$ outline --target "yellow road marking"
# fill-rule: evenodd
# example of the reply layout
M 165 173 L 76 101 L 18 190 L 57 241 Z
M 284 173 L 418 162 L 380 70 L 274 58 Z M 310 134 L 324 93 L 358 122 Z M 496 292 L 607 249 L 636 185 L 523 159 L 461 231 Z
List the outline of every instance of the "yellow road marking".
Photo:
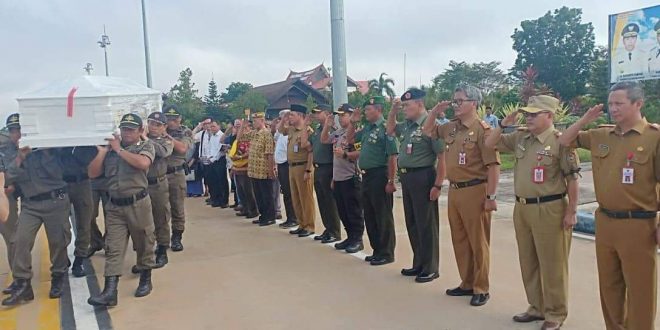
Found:
M 61 320 L 60 319 L 60 299 L 50 299 L 48 295 L 50 288 L 50 265 L 49 250 L 46 237 L 43 234 L 41 241 L 41 258 L 40 267 L 39 290 L 35 293 L 39 294 L 36 298 L 39 308 L 37 323 L 39 329 L 47 330 L 54 329 L 60 329 Z

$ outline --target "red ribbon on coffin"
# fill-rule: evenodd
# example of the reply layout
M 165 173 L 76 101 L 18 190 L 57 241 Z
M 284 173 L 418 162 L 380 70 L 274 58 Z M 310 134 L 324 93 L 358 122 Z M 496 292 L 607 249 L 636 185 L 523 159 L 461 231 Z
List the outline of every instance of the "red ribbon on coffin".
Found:
M 68 94 L 67 101 L 67 117 L 72 117 L 73 115 L 74 100 L 74 96 L 78 88 L 77 87 L 73 87 L 69 92 Z

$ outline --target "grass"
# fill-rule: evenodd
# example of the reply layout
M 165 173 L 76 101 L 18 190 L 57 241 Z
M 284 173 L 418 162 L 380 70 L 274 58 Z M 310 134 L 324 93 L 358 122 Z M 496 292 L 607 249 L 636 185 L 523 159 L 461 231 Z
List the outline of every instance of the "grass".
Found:
M 504 171 L 508 170 L 512 170 L 514 166 L 514 158 L 513 154 L 507 153 L 501 153 L 501 170 Z M 581 163 L 590 162 L 591 158 L 590 151 L 582 149 L 577 149 L 578 155 Z

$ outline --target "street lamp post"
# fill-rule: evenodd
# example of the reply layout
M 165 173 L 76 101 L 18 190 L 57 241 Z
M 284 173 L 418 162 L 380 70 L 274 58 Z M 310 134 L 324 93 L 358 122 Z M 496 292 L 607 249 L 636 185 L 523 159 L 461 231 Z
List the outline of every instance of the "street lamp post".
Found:
M 88 62 L 83 69 L 84 70 L 87 72 L 87 75 L 91 75 L 91 70 L 92 72 L 93 68 L 92 64 Z
M 106 76 L 109 76 L 108 63 L 107 48 L 111 43 L 109 38 L 106 34 L 105 24 L 104 27 L 104 32 L 102 36 L 101 35 L 101 40 L 97 42 L 102 49 L 103 47 L 104 52 L 105 64 L 105 70 Z
M 344 17 L 344 11 L 343 0 L 330 0 L 331 22 L 332 56 L 332 69 L 333 83 L 332 87 L 333 95 L 333 108 L 335 109 L 341 105 L 348 102 L 347 87 L 346 49 L 345 44 Z
M 142 16 L 143 30 L 144 48 L 145 58 L 146 72 L 147 85 L 150 89 L 152 86 L 151 65 L 150 60 L 149 39 L 148 36 L 147 24 L 146 11 L 145 0 L 141 0 L 142 8 Z

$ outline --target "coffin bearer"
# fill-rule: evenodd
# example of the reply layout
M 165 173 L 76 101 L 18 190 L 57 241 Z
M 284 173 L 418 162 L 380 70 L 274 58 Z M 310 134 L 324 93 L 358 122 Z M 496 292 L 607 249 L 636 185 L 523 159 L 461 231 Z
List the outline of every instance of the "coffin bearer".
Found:
M 21 193 L 21 211 L 19 216 L 15 240 L 15 251 L 12 269 L 15 284 L 10 296 L 2 301 L 2 305 L 9 306 L 16 305 L 22 302 L 33 300 L 34 296 L 31 284 L 32 273 L 32 250 L 38 230 L 44 225 L 49 246 L 51 264 L 51 286 L 49 294 L 50 299 L 61 297 L 63 280 L 67 274 L 69 263 L 67 248 L 71 239 L 71 235 L 69 217 L 70 203 L 66 188 L 66 183 L 62 178 L 62 167 L 58 154 L 59 150 L 54 148 L 32 151 L 30 147 L 24 147 L 18 150 L 16 159 L 7 165 L 7 177 Z
M 83 263 L 90 253 L 91 227 L 92 216 L 94 211 L 92 190 L 90 181 L 88 177 L 87 169 L 90 162 L 97 155 L 97 149 L 93 146 L 84 146 L 82 147 L 72 147 L 62 148 L 60 153 L 59 153 L 63 171 L 63 178 L 67 185 L 68 194 L 74 210 L 75 228 L 74 228 L 76 235 L 75 240 L 74 261 L 71 268 L 72 274 L 76 277 L 81 277 L 85 276 L 85 271 L 83 267 Z
M 385 101 L 382 96 L 376 96 L 367 100 L 364 105 L 366 119 L 368 123 L 361 131 L 355 133 L 353 139 L 358 147 L 356 152 L 350 154 L 351 159 L 359 159 L 358 164 L 362 174 L 361 197 L 365 223 L 370 243 L 373 250 L 373 255 L 367 256 L 364 260 L 375 266 L 383 265 L 394 262 L 394 251 L 396 242 L 392 209 L 393 205 L 393 193 L 396 189 L 394 181 L 396 172 L 396 159 L 398 151 L 394 137 L 387 136 L 383 113 Z M 360 119 L 360 112 L 356 110 L 353 114 L 349 128 L 349 136 L 353 136 L 354 126 Z
M 312 119 L 316 124 L 313 133 L 309 134 L 309 141 L 312 145 L 314 166 L 314 188 L 321 217 L 325 229 L 322 235 L 314 237 L 315 240 L 319 240 L 324 244 L 338 242 L 341 238 L 340 222 L 336 203 L 331 186 L 333 175 L 333 148 L 332 144 L 323 144 L 321 141 L 321 133 L 327 117 L 333 117 L 330 106 L 325 105 L 321 105 L 312 110 Z
M 580 120 L 566 130 L 559 139 L 560 143 L 590 150 L 592 157 L 594 185 L 599 208 L 596 212 L 596 253 L 600 289 L 601 305 L 607 329 L 654 329 L 657 299 L 656 250 L 660 240 L 660 231 L 657 227 L 658 193 L 658 183 L 660 179 L 660 130 L 657 124 L 649 124 L 640 112 L 645 102 L 642 84 L 635 82 L 621 82 L 611 87 L 608 100 L 608 108 L 615 124 L 585 131 L 579 131 L 602 115 L 603 105 L 596 106 L 588 110 Z
M 184 201 L 187 191 L 185 177 L 185 173 L 186 155 L 187 151 L 193 144 L 192 134 L 191 130 L 181 125 L 181 116 L 174 105 L 167 106 L 164 112 L 167 119 L 167 124 L 166 137 L 172 141 L 173 145 L 173 151 L 171 156 L 167 158 L 167 176 L 169 188 L 169 196 L 171 208 L 171 225 L 172 229 L 171 246 L 172 251 L 178 252 L 183 250 L 182 237 L 185 227 L 185 218 Z
M 333 116 L 327 116 L 321 134 L 321 143 L 332 144 L 334 153 L 332 185 L 339 216 L 343 224 L 348 237 L 343 241 L 335 244 L 336 250 L 344 250 L 348 253 L 355 253 L 364 249 L 363 244 L 364 223 L 363 212 L 360 202 L 360 189 L 361 181 L 357 167 L 357 156 L 360 154 L 355 152 L 354 144 L 349 142 L 347 130 L 350 124 L 350 118 L 354 110 L 349 104 L 344 104 L 334 112 L 338 117 L 340 128 L 331 132 L 335 121 Z
M 429 137 L 445 139 L 446 148 L 445 153 L 447 176 L 450 182 L 450 188 L 448 194 L 448 215 L 456 261 L 461 279 L 461 284 L 456 288 L 447 290 L 446 294 L 452 296 L 472 296 L 470 305 L 479 306 L 486 304 L 490 297 L 489 293 L 490 227 L 492 211 L 496 210 L 496 188 L 499 177 L 499 155 L 495 150 L 484 145 L 485 138 L 491 133 L 491 127 L 477 116 L 477 108 L 483 99 L 481 93 L 477 88 L 467 85 L 461 85 L 455 89 L 453 102 L 441 101 L 432 111 L 423 128 L 423 132 Z M 454 109 L 456 118 L 449 123 L 439 126 L 435 122 L 436 117 L 451 105 Z
M 388 135 L 399 137 L 401 142 L 401 151 L 398 157 L 398 166 L 402 188 L 404 211 L 407 230 L 414 256 L 412 267 L 401 271 L 403 276 L 416 276 L 415 281 L 419 283 L 429 282 L 439 277 L 439 217 L 437 200 L 440 194 L 445 174 L 444 151 L 444 142 L 439 139 L 432 139 L 422 133 L 422 127 L 428 116 L 424 103 L 425 92 L 416 88 L 412 88 L 402 95 L 401 100 L 395 99 L 388 117 L 387 128 Z M 397 115 L 402 107 L 405 115 L 405 121 L 401 123 L 396 123 Z
M 505 117 L 486 140 L 486 147 L 496 147 L 500 151 L 515 154 L 514 179 L 514 187 L 516 198 L 513 218 L 523 282 L 529 306 L 526 312 L 513 316 L 515 322 L 530 322 L 545 319 L 542 329 L 558 329 L 567 317 L 568 309 L 568 261 L 573 227 L 576 222 L 576 212 L 578 197 L 578 185 L 579 161 L 574 149 L 560 145 L 558 140 L 561 134 L 553 125 L 554 114 L 561 108 L 560 101 L 548 95 L 531 96 L 527 106 Z M 502 135 L 502 129 L 515 125 L 519 114 L 525 116 L 527 129 Z
M 9 265 L 10 271 L 13 266 L 14 253 L 15 247 L 15 239 L 18 217 L 18 202 L 17 200 L 19 193 L 16 189 L 16 185 L 11 182 L 9 176 L 5 175 L 4 187 L 0 187 L 4 189 L 8 199 L 9 207 L 9 214 L 6 222 L 0 222 L 0 234 L 2 234 L 7 250 L 7 258 Z M 6 167 L 16 159 L 18 152 L 18 144 L 21 137 L 21 130 L 18 113 L 9 116 L 6 121 L 6 128 L 0 131 L 0 155 L 6 171 Z M 3 294 L 10 294 L 16 282 L 14 280 L 11 285 L 2 291 Z
M 141 136 L 143 134 L 142 119 L 134 114 L 125 114 L 120 122 L 121 137 L 116 135 L 113 139 L 109 139 L 108 147 L 98 147 L 98 154 L 89 167 L 89 176 L 93 178 L 104 172 L 108 179 L 109 199 L 106 212 L 106 241 L 105 284 L 104 289 L 100 294 L 89 298 L 88 303 L 95 306 L 115 306 L 117 302 L 117 287 L 128 242 L 129 234 L 137 254 L 137 268 L 140 272 L 140 281 L 134 296 L 141 297 L 148 295 L 152 291 L 151 269 L 155 267 L 154 248 L 154 222 L 151 209 L 151 199 L 147 190 L 148 186 L 147 172 L 155 157 L 153 144 L 149 141 L 142 141 Z

